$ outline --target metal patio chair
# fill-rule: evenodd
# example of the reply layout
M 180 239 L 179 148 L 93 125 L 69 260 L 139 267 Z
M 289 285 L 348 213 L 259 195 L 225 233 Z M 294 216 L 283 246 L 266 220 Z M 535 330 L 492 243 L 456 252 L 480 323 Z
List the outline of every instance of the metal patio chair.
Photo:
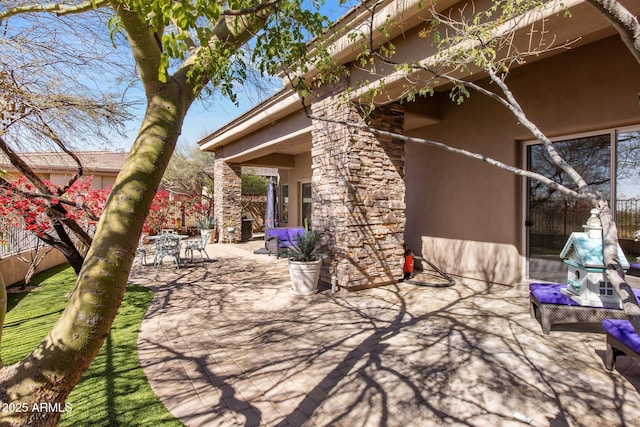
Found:
M 180 257 L 181 243 L 180 239 L 173 237 L 170 235 L 166 235 L 156 240 L 156 250 L 154 262 L 155 267 L 157 272 L 163 262 L 164 257 L 169 256 L 174 258 L 176 264 L 176 268 L 180 269 Z
M 208 231 L 203 233 L 199 239 L 190 240 L 186 242 L 185 251 L 185 256 L 190 255 L 191 262 L 193 262 L 193 251 L 199 251 L 202 262 L 205 262 L 202 254 L 206 255 L 207 259 L 210 259 L 208 254 L 206 251 L 206 245 L 208 244 L 212 231 Z

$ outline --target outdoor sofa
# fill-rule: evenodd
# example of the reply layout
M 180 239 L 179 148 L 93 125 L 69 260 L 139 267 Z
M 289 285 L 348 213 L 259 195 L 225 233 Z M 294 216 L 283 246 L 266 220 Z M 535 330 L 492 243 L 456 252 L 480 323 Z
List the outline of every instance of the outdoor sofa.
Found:
M 304 234 L 305 230 L 304 227 L 276 227 L 267 229 L 266 247 L 268 254 L 275 253 L 278 259 L 281 254 L 287 255 L 289 248 L 295 245 L 295 236 Z
M 610 371 L 614 369 L 617 356 L 621 355 L 625 355 L 631 358 L 638 363 L 640 362 L 640 338 L 631 324 L 628 320 L 618 319 L 605 319 L 602 323 L 603 328 L 607 334 L 606 343 L 605 368 Z

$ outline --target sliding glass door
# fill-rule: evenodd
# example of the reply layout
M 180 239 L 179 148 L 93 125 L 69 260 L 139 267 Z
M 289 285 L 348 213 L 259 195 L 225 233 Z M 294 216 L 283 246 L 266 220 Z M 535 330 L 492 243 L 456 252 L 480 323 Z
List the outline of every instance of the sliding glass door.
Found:
M 546 186 L 537 181 L 528 180 L 528 206 L 526 224 L 528 248 L 529 275 L 532 279 L 555 282 L 564 282 L 566 278 L 566 267 L 561 260 L 559 255 L 570 234 L 576 231 L 581 231 L 592 207 L 588 201 L 578 200 Z M 594 190 L 600 191 L 607 199 L 611 192 L 611 135 L 607 133 L 555 142 L 554 146 L 564 159 L 578 171 Z M 540 144 L 527 146 L 527 160 L 529 170 L 542 174 L 567 187 L 576 190 L 576 186 L 563 171 L 554 164 L 544 147 Z

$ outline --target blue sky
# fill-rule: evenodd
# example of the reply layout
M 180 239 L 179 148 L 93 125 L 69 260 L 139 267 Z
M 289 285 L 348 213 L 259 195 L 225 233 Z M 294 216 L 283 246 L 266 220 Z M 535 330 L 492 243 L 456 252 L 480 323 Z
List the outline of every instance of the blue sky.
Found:
M 221 96 L 216 95 L 214 99 L 208 99 L 207 102 L 197 101 L 193 104 L 186 116 L 178 144 L 184 146 L 195 146 L 197 141 L 209 133 L 219 128 L 251 108 L 261 101 L 256 96 L 248 97 L 241 92 L 238 97 L 239 105 L 237 106 L 227 99 Z M 127 123 L 126 128 L 127 135 L 124 139 L 118 136 L 114 136 L 112 140 L 112 149 L 121 149 L 125 151 L 129 151 L 137 135 L 144 113 L 144 109 L 142 107 L 135 111 L 135 119 Z

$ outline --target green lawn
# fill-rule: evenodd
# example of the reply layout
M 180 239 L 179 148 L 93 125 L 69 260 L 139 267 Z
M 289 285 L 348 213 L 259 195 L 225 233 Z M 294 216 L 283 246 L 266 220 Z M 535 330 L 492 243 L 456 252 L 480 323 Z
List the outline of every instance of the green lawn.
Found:
M 182 426 L 180 422 L 172 416 L 160 402 L 149 386 L 138 361 L 136 342 L 140 323 L 152 299 L 152 291 L 140 286 L 128 285 L 121 307 L 110 332 L 100 352 L 71 394 L 67 402 L 71 405 L 72 411 L 62 414 L 61 426 L 117 426 L 121 425 L 150 426 Z M 25 356 L 39 343 L 59 317 L 67 302 L 67 295 L 72 291 L 75 281 L 75 273 L 67 264 L 47 271 L 36 276 L 33 281 L 39 288 L 26 292 L 8 294 L 8 311 L 2 337 L 2 356 L 5 364 L 11 364 Z

